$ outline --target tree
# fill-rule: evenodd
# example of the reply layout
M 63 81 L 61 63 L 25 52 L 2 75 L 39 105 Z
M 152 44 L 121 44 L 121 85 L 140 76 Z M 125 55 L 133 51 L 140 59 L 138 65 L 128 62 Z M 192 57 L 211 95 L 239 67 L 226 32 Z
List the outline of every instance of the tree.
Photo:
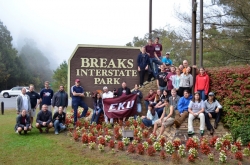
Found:
M 50 68 L 50 63 L 49 61 L 44 55 L 36 46 L 35 42 L 32 40 L 26 40 L 26 43 L 22 48 L 20 52 L 20 58 L 21 58 L 23 63 L 26 67 L 31 78 L 30 83 L 34 84 L 37 88 L 39 88 L 43 87 L 44 82 L 47 81 L 51 81 L 52 79 L 52 71 Z
M 157 37 L 161 38 L 160 39 L 160 43 L 162 44 L 163 48 L 162 54 L 165 54 L 166 52 L 170 52 L 171 56 L 170 57 L 173 61 L 173 62 L 176 66 L 180 64 L 181 64 L 184 59 L 190 59 L 191 51 L 190 46 L 191 48 L 191 44 L 190 41 L 186 40 L 180 35 L 179 35 L 173 30 L 169 28 L 167 30 L 163 29 L 157 29 L 153 30 L 152 37 L 153 39 Z M 133 46 L 138 47 L 145 46 L 149 37 L 149 34 L 145 34 L 143 38 L 135 37 L 134 37 L 132 42 L 127 43 L 126 46 Z
M 22 64 L 20 59 L 17 55 L 17 51 L 12 45 L 12 37 L 6 26 L 0 20 L 0 90 L 4 89 L 8 89 L 14 86 L 19 85 L 25 85 L 28 83 L 25 81 L 20 81 L 23 77 L 22 78 L 23 74 L 22 73 L 25 68 Z
M 53 77 L 54 81 L 53 86 L 53 90 L 58 90 L 59 86 L 62 85 L 64 86 L 65 91 L 67 91 L 67 83 L 68 69 L 68 65 L 66 61 L 63 61 L 63 63 L 61 63 L 59 67 L 54 71 L 52 72 L 54 72 Z

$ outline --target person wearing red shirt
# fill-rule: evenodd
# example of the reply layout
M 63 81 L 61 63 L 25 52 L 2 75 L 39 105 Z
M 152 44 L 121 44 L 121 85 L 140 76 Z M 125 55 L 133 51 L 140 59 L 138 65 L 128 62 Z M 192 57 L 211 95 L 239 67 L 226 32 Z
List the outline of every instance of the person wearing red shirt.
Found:
M 148 44 L 145 46 L 146 52 L 149 56 L 150 58 L 149 57 L 150 63 L 150 68 L 152 72 L 152 74 L 149 74 L 148 79 L 148 81 L 151 81 L 151 79 L 154 75 L 155 80 L 158 72 L 158 65 L 162 65 L 162 62 L 161 61 L 155 53 L 155 47 L 153 43 L 152 45 L 152 40 L 150 39 L 148 39 Z
M 197 91 L 200 92 L 202 100 L 205 101 L 206 99 L 207 93 L 208 95 L 209 85 L 209 77 L 206 73 L 204 68 L 201 67 L 199 70 L 199 74 L 196 77 L 195 87 L 194 91 L 197 92 Z
M 154 102 L 155 97 L 156 93 L 152 90 L 154 89 L 150 89 L 148 95 L 143 99 L 145 100 L 144 103 L 146 108 L 148 108 L 148 105 L 152 102 Z

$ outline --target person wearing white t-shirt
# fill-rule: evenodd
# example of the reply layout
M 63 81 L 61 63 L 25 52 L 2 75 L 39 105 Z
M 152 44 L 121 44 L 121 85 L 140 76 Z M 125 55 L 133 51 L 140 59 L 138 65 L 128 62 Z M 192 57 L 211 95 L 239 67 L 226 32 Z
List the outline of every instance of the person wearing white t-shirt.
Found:
M 30 98 L 26 93 L 26 88 L 24 88 L 26 87 L 22 88 L 21 93 L 17 98 L 16 100 L 17 100 L 16 108 L 17 112 L 17 114 L 21 113 L 22 110 L 26 110 L 27 114 L 30 114 L 31 108 Z
M 200 93 L 198 92 L 197 91 L 194 95 L 193 99 L 190 102 L 188 108 L 189 115 L 188 120 L 188 134 L 190 135 L 194 134 L 193 121 L 196 117 L 199 118 L 200 118 L 200 132 L 202 137 L 204 134 L 205 121 L 204 110 L 204 103 L 202 99 L 201 101 Z
M 109 91 L 108 92 L 108 88 L 109 87 L 105 86 L 103 88 L 104 93 L 102 95 L 102 100 L 106 99 L 107 98 L 114 98 L 114 96 L 113 92 Z M 105 114 L 105 110 L 104 113 L 105 122 L 108 124 L 108 118 Z M 113 118 L 110 118 L 110 123 L 113 124 Z

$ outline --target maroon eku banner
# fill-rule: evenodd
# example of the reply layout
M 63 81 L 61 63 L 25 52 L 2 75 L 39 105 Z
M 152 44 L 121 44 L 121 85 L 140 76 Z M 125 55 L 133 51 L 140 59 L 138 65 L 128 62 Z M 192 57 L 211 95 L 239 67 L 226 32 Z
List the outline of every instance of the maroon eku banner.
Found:
M 105 115 L 109 118 L 120 118 L 134 116 L 137 112 L 137 101 L 136 103 L 137 95 L 135 94 L 129 94 L 131 95 L 122 96 L 115 98 L 111 98 L 103 99 L 103 103 L 104 111 Z

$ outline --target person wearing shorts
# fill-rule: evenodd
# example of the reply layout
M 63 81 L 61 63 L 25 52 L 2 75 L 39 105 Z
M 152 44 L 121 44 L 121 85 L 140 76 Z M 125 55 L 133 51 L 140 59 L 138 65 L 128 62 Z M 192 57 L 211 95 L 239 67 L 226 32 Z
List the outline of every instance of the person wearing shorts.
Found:
M 156 120 L 154 124 L 154 128 L 153 133 L 156 134 L 156 129 L 157 131 L 158 126 L 161 126 L 159 136 L 158 134 L 158 138 L 162 135 L 166 127 L 170 127 L 174 122 L 175 118 L 175 111 L 173 106 L 169 104 L 169 100 L 167 99 L 165 99 L 166 105 L 164 108 L 164 110 L 160 118 L 161 119 Z
M 29 113 L 31 126 L 33 129 L 33 120 L 36 115 L 36 109 L 38 106 L 40 102 L 40 95 L 34 91 L 34 85 L 31 84 L 29 87 L 29 92 L 25 93 L 30 97 L 31 108 L 30 115 Z
M 39 129 L 40 133 L 44 133 L 43 132 L 42 128 L 45 127 L 45 132 L 48 133 L 50 128 L 54 127 L 53 126 L 52 119 L 52 112 L 50 111 L 48 111 L 48 107 L 45 103 L 43 106 L 42 104 L 42 110 L 38 112 L 36 122 L 36 128 Z

